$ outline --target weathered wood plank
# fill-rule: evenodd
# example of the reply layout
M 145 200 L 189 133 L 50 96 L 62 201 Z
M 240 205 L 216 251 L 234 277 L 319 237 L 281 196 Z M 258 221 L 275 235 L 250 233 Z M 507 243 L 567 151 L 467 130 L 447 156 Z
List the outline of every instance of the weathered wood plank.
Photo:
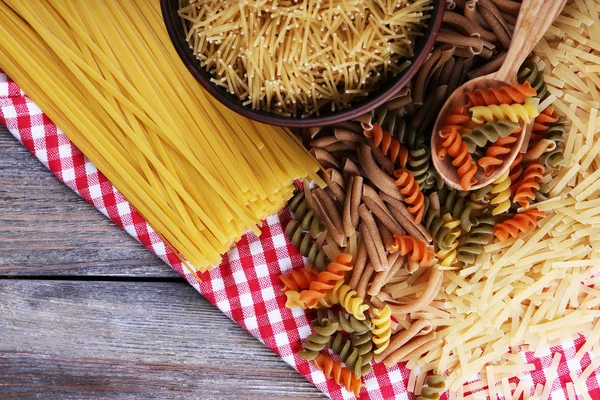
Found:
M 5 279 L 0 281 L 0 398 L 11 396 L 21 399 L 36 398 L 147 398 L 256 399 L 323 398 L 322 394 L 269 350 L 215 309 L 186 283 L 112 282 L 66 281 Z
M 0 125 L 0 276 L 30 275 L 35 276 L 82 276 L 89 275 L 100 276 L 177 277 L 178 275 L 142 246 L 59 181 Z

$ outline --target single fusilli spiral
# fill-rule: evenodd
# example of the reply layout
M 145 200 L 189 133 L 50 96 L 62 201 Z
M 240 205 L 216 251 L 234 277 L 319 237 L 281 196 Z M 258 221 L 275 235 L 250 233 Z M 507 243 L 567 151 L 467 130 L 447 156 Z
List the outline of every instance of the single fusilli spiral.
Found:
M 326 270 L 319 273 L 317 279 L 310 283 L 309 288 L 310 289 L 304 290 L 300 293 L 300 300 L 306 304 L 310 308 L 314 308 L 317 306 L 320 299 L 326 296 L 327 292 L 333 288 L 337 282 L 344 279 L 344 274 L 348 271 L 352 270 L 352 263 L 351 265 L 352 256 L 345 253 L 340 253 L 337 257 L 335 262 L 329 263 Z
M 433 253 L 428 249 L 426 244 L 423 242 L 410 236 L 393 235 L 394 236 L 398 250 L 402 256 L 409 254 L 411 259 L 418 262 L 422 266 L 430 266 L 433 257 Z
M 462 133 L 462 139 L 467 145 L 470 153 L 474 153 L 477 147 L 485 147 L 488 143 L 492 143 L 501 138 L 506 137 L 515 131 L 519 127 L 518 123 L 504 120 L 500 120 L 496 122 L 488 122 L 482 126 L 475 127 L 469 134 Z
M 473 162 L 472 156 L 468 151 L 467 144 L 462 141 L 459 131 L 453 128 L 444 128 L 439 132 L 442 148 L 438 154 L 442 159 L 448 153 L 452 158 L 453 156 L 452 165 L 457 167 L 457 172 L 461 180 L 461 187 L 465 190 L 469 190 L 472 185 L 476 182 L 475 175 L 477 171 L 477 167 Z
M 413 174 L 416 181 L 418 183 L 421 190 L 431 189 L 436 182 L 436 178 L 431 175 L 432 168 L 431 157 L 431 153 L 428 146 L 418 142 L 415 147 L 409 151 L 409 159 L 407 167 Z
M 460 226 L 460 221 L 453 219 L 449 213 L 447 213 L 442 216 L 443 224 L 442 228 L 448 230 L 445 239 L 445 245 L 443 249 L 440 245 L 440 249 L 436 255 L 441 270 L 442 269 L 448 269 L 453 268 L 457 260 L 457 255 L 458 239 L 461 235 Z
M 321 353 L 314 361 L 315 366 L 319 369 L 322 370 L 327 378 L 332 379 L 339 385 L 343 385 L 346 389 L 357 397 L 359 397 L 362 384 L 360 379 L 355 376 L 349 369 L 343 367 L 342 364 L 334 360 L 328 355 Z
M 535 200 L 535 192 L 539 190 L 540 188 L 539 182 L 543 179 L 545 170 L 544 166 L 539 163 L 533 163 L 525 169 L 522 180 L 512 200 L 517 203 L 522 207 L 528 207 L 531 200 Z
M 502 165 L 506 156 L 511 152 L 511 147 L 519 140 L 514 135 L 510 135 L 504 138 L 500 138 L 486 149 L 486 155 L 478 160 L 478 164 L 482 167 L 484 174 L 488 176 L 492 174 L 496 167 Z M 519 132 L 520 128 L 516 131 Z
M 441 396 L 445 391 L 446 388 L 445 383 L 446 377 L 441 375 L 430 375 L 426 381 L 427 385 L 421 389 L 421 395 L 415 400 L 439 400 Z
M 477 106 L 470 108 L 472 121 L 476 123 L 482 124 L 486 122 L 493 122 L 499 120 L 509 120 L 513 122 L 518 122 L 520 118 L 528 125 L 539 113 L 536 106 L 535 106 L 528 97 L 524 104 L 506 104 L 483 106 Z
M 516 84 L 509 86 L 503 86 L 499 88 L 477 89 L 474 91 L 465 93 L 465 97 L 467 98 L 467 104 L 470 106 L 484 106 L 516 103 L 523 104 L 528 96 L 535 96 L 537 92 L 528 81 L 523 84 Z
M 319 235 L 327 232 L 326 226 L 318 220 L 313 211 L 310 207 L 303 191 L 298 191 L 293 198 L 289 201 L 288 205 L 294 217 L 300 224 L 304 231 L 310 231 L 312 238 L 317 238 Z
M 551 124 L 545 134 L 545 139 L 552 141 L 556 143 L 556 147 L 552 150 L 543 154 L 539 161 L 545 165 L 548 169 L 555 169 L 559 168 L 564 159 L 563 153 L 564 151 L 564 135 L 566 131 L 566 118 L 560 117 L 556 122 Z
M 383 154 L 390 158 L 391 161 L 398 164 L 401 168 L 405 168 L 408 158 L 408 152 L 407 148 L 401 145 L 399 141 L 395 138 L 387 131 L 383 130 L 379 123 L 375 122 L 371 130 L 363 130 L 364 135 L 372 140 L 375 147 L 380 147 Z
M 416 181 L 412 172 L 406 169 L 401 169 L 394 171 L 394 175 L 397 179 L 394 183 L 400 188 L 400 192 L 404 197 L 404 202 L 409 205 L 408 210 L 415 216 L 415 223 L 420 223 L 423 217 L 424 211 L 424 196 L 420 189 L 419 185 Z
M 371 368 L 370 362 L 373 356 L 370 348 L 361 355 L 361 347 L 355 347 L 350 339 L 346 338 L 339 332 L 336 335 L 329 338 L 328 346 L 332 351 L 338 355 L 341 360 L 349 370 L 353 372 L 356 378 L 360 378 L 361 376 L 370 372 Z M 369 336 L 369 343 L 371 343 L 371 339 Z
M 372 316 L 371 320 L 373 325 L 372 330 L 373 337 L 372 339 L 375 346 L 374 354 L 380 354 L 387 348 L 390 342 L 391 332 L 391 318 L 392 312 L 390 307 L 387 305 L 382 309 L 372 308 L 371 311 Z
M 510 196 L 511 198 L 511 182 L 509 176 L 509 170 L 501 175 L 493 182 L 491 191 L 489 192 L 495 196 L 491 199 L 490 204 L 496 206 L 492 211 L 492 215 L 497 215 L 505 212 L 509 210 L 511 205 Z
M 454 128 L 461 134 L 465 126 L 471 119 L 468 113 L 468 108 L 461 106 L 457 106 L 452 108 L 448 116 L 445 117 L 443 122 L 441 128 L 445 128 L 450 129 Z
M 302 269 L 292 270 L 286 275 L 280 275 L 279 277 L 283 285 L 283 290 L 297 290 L 304 289 L 308 288 L 310 283 L 315 280 L 318 276 L 318 271 L 312 268 L 300 268 Z
M 516 238 L 520 233 L 524 233 L 537 226 L 538 219 L 546 216 L 545 212 L 535 209 L 530 209 L 514 216 L 513 218 L 505 221 L 494 226 L 494 234 L 498 239 L 502 241 L 506 240 L 510 237 Z
M 330 340 L 330 337 L 336 333 L 339 325 L 328 320 L 322 320 L 319 325 L 313 325 L 313 329 L 314 333 L 308 336 L 306 341 L 302 343 L 303 350 L 297 353 L 297 356 L 305 360 L 315 360 L 318 356 L 320 351 L 323 350 Z
M 367 317 L 365 320 L 359 320 L 350 314 L 347 314 L 342 311 L 335 315 L 332 310 L 319 309 L 317 312 L 317 320 L 322 320 L 320 319 L 327 318 L 333 322 L 337 322 L 339 325 L 339 329 L 348 333 L 354 333 L 361 334 L 366 332 L 370 332 L 372 324 L 370 318 Z
M 461 246 L 457 250 L 457 260 L 465 265 L 469 265 L 474 263 L 478 255 L 483 251 L 483 247 L 489 243 L 493 236 L 494 231 L 495 219 L 489 215 L 485 215 L 478 218 L 478 222 L 477 225 L 473 226 L 471 230 Z
M 518 82 L 522 84 L 526 82 L 530 83 L 531 85 L 537 92 L 536 97 L 538 97 L 542 100 L 545 100 L 549 95 L 548 89 L 543 76 L 535 62 L 527 60 L 522 65 L 518 72 L 517 77 Z
M 366 317 L 364 313 L 369 307 L 362 298 L 358 296 L 357 292 L 348 285 L 344 283 L 340 280 L 331 291 L 332 296 L 338 300 L 340 305 L 349 313 L 357 319 L 365 321 Z
M 319 271 L 324 271 L 328 263 L 328 259 L 323 251 L 311 237 L 307 233 L 303 231 L 298 221 L 292 219 L 288 223 L 285 230 L 285 234 L 289 237 L 292 243 L 300 252 L 303 256 L 307 257 L 308 261 Z

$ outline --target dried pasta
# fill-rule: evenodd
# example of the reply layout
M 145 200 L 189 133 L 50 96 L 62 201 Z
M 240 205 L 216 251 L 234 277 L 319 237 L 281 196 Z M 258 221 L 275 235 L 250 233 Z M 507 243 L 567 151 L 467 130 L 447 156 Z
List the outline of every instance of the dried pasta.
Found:
M 323 250 L 317 243 L 317 242 L 310 237 L 307 232 L 304 232 L 298 221 L 292 219 L 288 223 L 285 230 L 285 234 L 289 237 L 292 243 L 300 252 L 303 256 L 307 257 L 308 261 L 319 271 L 324 271 L 328 264 L 328 259 Z
M 494 227 L 496 223 L 494 217 L 487 215 L 477 218 L 477 224 L 473 226 L 471 230 L 457 250 L 457 260 L 465 266 L 472 265 L 475 263 L 476 259 L 483 251 L 484 246 L 488 244 L 494 236 Z
M 361 380 L 355 376 L 349 369 L 345 368 L 338 362 L 334 360 L 329 356 L 322 353 L 314 360 L 315 367 L 323 371 L 326 377 L 332 379 L 339 385 L 343 386 L 357 397 L 359 396 L 362 385 Z
M 424 196 L 412 172 L 406 169 L 400 169 L 395 171 L 394 170 L 394 175 L 397 179 L 394 183 L 400 188 L 399 193 L 404 196 L 404 201 L 409 205 L 408 209 L 414 216 L 415 223 L 420 223 L 423 217 L 424 211 Z
M 299 190 L 292 199 L 287 203 L 294 217 L 300 224 L 303 231 L 308 231 L 314 239 L 318 237 L 318 236 L 327 232 L 325 225 L 321 223 L 315 215 L 313 210 L 310 206 L 307 199 L 305 197 L 305 192 Z
M 371 139 L 374 146 L 380 148 L 383 154 L 384 155 L 390 158 L 393 163 L 398 163 L 400 168 L 405 168 L 408 160 L 408 151 L 405 147 L 401 145 L 398 139 L 394 138 L 389 132 L 382 129 L 379 123 L 375 122 L 372 127 L 372 129 L 366 130 L 368 129 L 363 130 L 365 137 Z
M 496 122 L 488 122 L 481 126 L 477 126 L 469 133 L 462 135 L 462 140 L 467 144 L 469 153 L 474 153 L 477 147 L 485 147 L 488 143 L 492 143 L 496 141 L 500 138 L 504 138 L 514 132 L 519 127 L 518 123 L 504 120 L 500 120 Z
M 523 84 L 526 82 L 530 84 L 536 92 L 535 96 L 541 98 L 539 99 L 545 100 L 549 96 L 549 92 L 543 76 L 535 62 L 531 60 L 528 60 L 523 63 L 518 72 L 517 77 L 519 83 Z
M 510 209 L 511 205 L 511 183 L 509 175 L 510 170 L 507 171 L 494 180 L 490 194 L 494 195 L 490 201 L 491 205 L 495 206 L 492 211 L 492 215 L 498 215 L 506 212 Z
M 465 190 L 469 190 L 470 188 L 476 180 L 475 175 L 477 171 L 477 167 L 473 162 L 472 156 L 468 151 L 468 147 L 466 143 L 464 143 L 458 130 L 454 128 L 444 128 L 439 133 L 442 143 L 441 142 L 442 148 L 439 154 L 442 158 L 445 153 L 453 157 L 452 165 L 456 167 L 458 174 L 461 179 L 461 187 Z
M 487 122 L 494 122 L 500 120 L 509 120 L 513 122 L 519 122 L 519 119 L 524 121 L 528 125 L 539 113 L 536 106 L 532 102 L 530 97 L 527 97 L 524 104 L 512 103 L 514 104 L 506 104 L 483 106 L 474 106 L 469 109 L 472 115 L 471 119 L 473 122 L 481 124 Z
M 502 86 L 498 88 L 493 87 L 488 89 L 477 89 L 471 92 L 466 92 L 465 96 L 467 99 L 467 107 L 496 105 L 509 104 L 524 104 L 527 97 L 536 95 L 537 93 L 535 89 L 531 86 L 529 82 L 525 82 L 524 84 L 516 84 L 508 86 Z
M 296 290 L 296 291 L 308 288 L 310 283 L 315 280 L 318 276 L 318 271 L 313 269 L 301 268 L 303 269 L 294 270 L 290 271 L 286 276 L 282 275 L 279 277 L 283 285 L 283 291 L 292 290 Z
M 319 300 L 325 297 L 328 291 L 332 289 L 338 281 L 343 280 L 345 272 L 352 270 L 352 266 L 351 262 L 352 258 L 349 254 L 340 253 L 337 257 L 335 262 L 329 263 L 326 270 L 319 273 L 317 279 L 310 283 L 309 288 L 300 292 L 300 300 L 306 304 L 309 308 L 313 308 L 317 306 Z
M 323 350 L 331 338 L 337 331 L 339 325 L 328 320 L 321 320 L 318 325 L 313 325 L 314 334 L 309 335 L 306 341 L 302 343 L 303 350 L 297 353 L 298 357 L 308 361 L 316 360 L 319 355 L 321 350 Z
M 494 226 L 494 235 L 501 240 L 506 240 L 510 237 L 516 238 L 520 233 L 525 233 L 537 226 L 537 221 L 546 215 L 545 211 L 540 211 L 535 209 L 531 209 L 516 215 L 512 218 Z
M 530 201 L 535 199 L 535 194 L 540 188 L 539 182 L 541 182 L 544 176 L 545 169 L 543 165 L 539 163 L 532 163 L 524 170 L 523 177 L 513 197 L 513 202 L 519 203 L 522 207 L 529 208 Z
M 426 381 L 427 385 L 421 389 L 421 394 L 417 398 L 417 400 L 439 400 L 441 396 L 445 391 L 446 387 L 445 382 L 447 378 L 442 375 L 434 375 L 426 377 Z
M 0 3 L 0 66 L 118 189 L 158 233 L 192 273 L 205 271 L 221 263 L 221 256 L 249 230 L 259 234 L 259 221 L 277 212 L 292 195 L 294 179 L 308 178 L 324 185 L 317 175 L 318 165 L 287 130 L 264 125 L 243 118 L 216 101 L 199 85 L 178 57 L 165 28 L 158 0 L 139 2 L 131 0 L 100 2 L 42 0 L 36 3 L 11 1 Z
M 374 354 L 378 354 L 383 352 L 389 346 L 391 334 L 391 318 L 392 312 L 389 306 L 386 305 L 382 308 L 371 308 L 372 320 L 372 325 L 373 343 L 375 346 Z
M 346 368 L 353 372 L 355 377 L 359 378 L 363 375 L 368 374 L 371 370 L 370 362 L 373 356 L 371 349 L 372 345 L 370 331 L 363 335 L 358 339 L 369 346 L 355 346 L 352 340 L 343 336 L 339 331 L 336 335 L 329 338 L 328 347 L 330 349 L 339 356 L 340 360 L 344 363 Z

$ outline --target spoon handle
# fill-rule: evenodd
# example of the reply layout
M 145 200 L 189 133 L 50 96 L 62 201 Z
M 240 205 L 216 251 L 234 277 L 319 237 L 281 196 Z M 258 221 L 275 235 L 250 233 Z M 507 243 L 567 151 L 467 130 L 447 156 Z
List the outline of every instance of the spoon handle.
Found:
M 521 65 L 529 55 L 562 10 L 567 0 L 523 0 L 516 24 L 514 30 L 512 40 L 507 55 L 503 64 L 499 71 L 495 74 L 494 79 L 511 84 L 516 82 L 516 75 Z

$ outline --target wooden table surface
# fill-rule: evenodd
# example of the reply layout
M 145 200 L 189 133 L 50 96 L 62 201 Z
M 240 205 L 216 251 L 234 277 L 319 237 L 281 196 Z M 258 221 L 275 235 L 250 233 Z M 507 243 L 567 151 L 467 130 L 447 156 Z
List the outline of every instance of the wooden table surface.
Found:
M 172 398 L 225 399 L 256 399 L 325 398 L 312 385 L 254 338 L 209 303 L 171 269 L 60 182 L 4 129 L 0 126 L 0 398 L 43 399 L 115 398 L 122 399 Z

